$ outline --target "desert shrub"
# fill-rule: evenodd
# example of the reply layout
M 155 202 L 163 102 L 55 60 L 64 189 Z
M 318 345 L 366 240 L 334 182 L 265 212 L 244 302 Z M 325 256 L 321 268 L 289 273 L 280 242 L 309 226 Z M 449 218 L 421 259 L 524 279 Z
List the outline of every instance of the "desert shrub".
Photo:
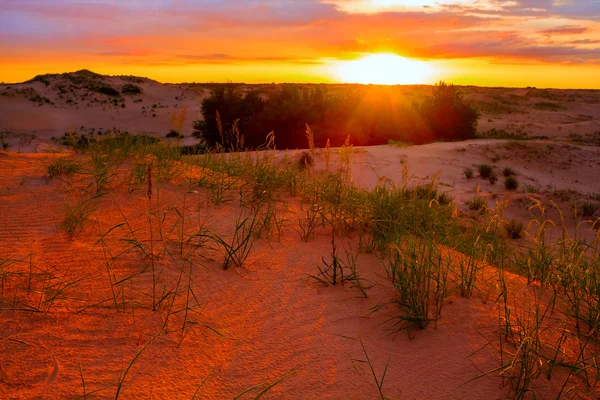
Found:
M 463 171 L 463 173 L 467 179 L 472 179 L 474 174 L 474 173 L 473 169 L 469 168 L 465 168 Z
M 509 167 L 505 167 L 502 171 L 504 177 L 507 177 L 516 175 L 515 171 L 513 169 Z
M 517 180 L 514 176 L 509 176 L 505 178 L 504 185 L 507 190 L 515 190 L 518 188 L 519 184 Z
M 110 96 L 118 96 L 120 95 L 119 91 L 108 85 L 102 85 L 97 87 L 96 88 L 95 86 L 94 91 L 98 92 L 98 93 Z
M 503 226 L 508 236 L 512 239 L 518 239 L 522 237 L 524 226 L 523 222 L 514 220 L 507 220 L 509 221 L 505 221 Z
M 140 94 L 142 93 L 142 89 L 140 87 L 133 84 L 126 84 L 122 86 L 121 92 L 124 94 L 133 95 Z
M 560 105 L 556 103 L 548 102 L 540 102 L 533 104 L 532 107 L 539 110 L 552 111 L 557 111 L 562 109 L 563 107 Z
M 497 175 L 493 172 L 492 172 L 488 179 L 490 183 L 490 184 L 494 185 L 497 181 L 498 179 Z
M 299 155 L 298 160 L 298 164 L 301 168 L 305 168 L 308 166 L 313 166 L 314 161 L 311 155 L 308 151 L 304 151 Z
M 454 85 L 440 81 L 433 89 L 432 96 L 424 101 L 419 108 L 420 115 L 429 126 L 432 132 L 432 136 L 437 139 L 454 140 L 462 140 L 476 137 L 476 126 L 478 118 L 478 113 L 468 104 L 464 101 L 462 96 Z
M 493 172 L 493 168 L 491 165 L 487 164 L 482 164 L 478 166 L 478 170 L 480 177 L 485 179 L 489 178 L 492 174 Z

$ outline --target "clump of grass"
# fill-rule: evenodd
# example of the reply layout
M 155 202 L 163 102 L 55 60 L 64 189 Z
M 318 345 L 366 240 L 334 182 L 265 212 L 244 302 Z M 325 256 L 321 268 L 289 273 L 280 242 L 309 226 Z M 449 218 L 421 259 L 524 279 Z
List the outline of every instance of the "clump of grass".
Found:
M 71 241 L 82 232 L 85 225 L 96 209 L 95 205 L 93 201 L 97 196 L 85 200 L 78 198 L 68 200 L 65 204 L 65 216 L 60 226 L 61 229 L 65 231 L 65 232 Z
M 487 179 L 491 176 L 493 172 L 493 168 L 491 165 L 487 164 L 481 164 L 476 168 L 478 168 L 478 172 L 481 178 Z
M 582 203 L 575 202 L 573 206 L 573 212 L 576 217 L 582 217 L 586 218 L 593 217 L 596 212 L 597 208 L 596 204 L 592 202 L 586 201 Z
M 319 266 L 319 275 L 311 275 L 309 276 L 326 286 L 341 284 L 348 282 L 360 290 L 364 297 L 367 297 L 366 288 L 362 285 L 362 280 L 359 276 L 356 269 L 356 256 L 350 251 L 346 251 L 346 261 L 344 261 L 338 256 L 335 241 L 335 230 L 333 230 L 331 242 L 332 246 L 331 258 L 331 262 L 327 262 L 323 256 L 322 261 L 324 267 Z
M 492 172 L 488 179 L 490 183 L 490 184 L 494 185 L 497 181 L 498 179 L 497 175 L 493 172 Z
M 304 242 L 308 242 L 314 235 L 316 227 L 318 226 L 319 220 L 323 216 L 324 208 L 320 205 L 316 203 L 312 203 L 305 211 L 301 206 L 301 214 L 298 220 L 299 224 L 299 228 L 298 232 L 301 238 Z
M 454 200 L 454 197 L 451 196 L 446 193 L 440 193 L 437 198 L 438 203 L 441 205 L 447 205 L 451 204 Z
M 582 215 L 585 217 L 590 217 L 594 215 L 596 211 L 597 207 L 595 203 L 589 202 L 584 202 L 582 205 L 581 209 L 582 211 Z
M 259 228 L 259 221 L 252 216 L 243 218 L 240 214 L 236 222 L 234 234 L 232 239 L 230 242 L 217 235 L 212 235 L 212 238 L 215 242 L 223 247 L 225 254 L 223 265 L 223 269 L 226 270 L 232 265 L 238 267 L 242 267 L 249 255 L 253 247 L 256 233 Z
M 487 209 L 487 204 L 485 200 L 482 196 L 479 195 L 479 187 L 472 199 L 467 201 L 466 204 L 469 208 L 471 210 L 477 211 L 480 212 L 485 212 Z
M 518 188 L 519 184 L 518 180 L 513 176 L 511 175 L 512 176 L 508 176 L 505 178 L 504 185 L 507 190 L 515 190 Z
M 474 175 L 474 173 L 473 169 L 469 168 L 465 168 L 463 171 L 463 173 L 467 179 L 472 179 Z
M 508 236 L 512 239 L 520 239 L 523 235 L 524 226 L 523 222 L 515 220 L 509 220 L 505 221 L 503 226 Z
M 326 168 L 328 171 L 330 166 L 331 151 L 330 144 L 330 140 L 328 137 L 326 144 L 324 155 L 324 156 Z
M 308 145 L 310 150 L 311 161 L 312 161 L 310 165 L 313 166 L 313 163 L 316 157 L 315 152 L 314 135 L 309 125 L 307 123 L 306 125 L 306 136 L 308 141 Z
M 47 165 L 46 170 L 49 176 L 53 178 L 56 177 L 74 174 L 80 172 L 82 167 L 81 164 L 74 160 L 70 159 L 66 157 L 57 157 Z
M 504 177 L 508 177 L 516 175 L 515 171 L 513 169 L 509 167 L 505 167 L 502 171 Z
M 526 190 L 527 193 L 539 193 L 539 188 L 535 186 L 531 185 L 528 185 L 525 190 Z
M 429 201 L 434 199 L 438 196 L 437 191 L 432 185 L 421 185 L 416 187 L 415 186 L 414 192 L 417 198 L 420 199 L 428 200 Z
M 394 323 L 394 327 L 398 330 L 418 328 L 423 329 L 432 321 L 437 321 L 442 309 L 444 299 L 447 295 L 446 285 L 449 269 L 449 265 L 436 244 L 428 238 L 407 237 L 405 241 L 392 247 L 384 259 L 384 265 L 389 278 L 393 283 L 396 294 L 395 302 L 405 313 L 391 319 Z

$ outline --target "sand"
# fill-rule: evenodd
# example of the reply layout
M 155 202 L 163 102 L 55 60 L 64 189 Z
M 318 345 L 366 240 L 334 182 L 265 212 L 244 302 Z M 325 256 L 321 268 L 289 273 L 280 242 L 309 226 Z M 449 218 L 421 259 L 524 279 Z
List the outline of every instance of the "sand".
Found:
M 212 371 L 198 398 L 217 399 L 230 398 L 257 384 L 275 381 L 290 371 L 295 372 L 270 391 L 264 398 L 301 399 L 378 398 L 376 386 L 364 359 L 360 343 L 349 338 L 361 338 L 378 375 L 390 360 L 383 390 L 386 396 L 410 399 L 501 398 L 509 392 L 496 373 L 473 381 L 473 377 L 497 367 L 497 354 L 486 342 L 497 330 L 492 302 L 494 277 L 487 295 L 466 299 L 453 295 L 448 298 L 436 329 L 395 333 L 387 320 L 399 313 L 391 304 L 374 313 L 372 308 L 392 302 L 393 291 L 376 256 L 360 254 L 357 266 L 371 287 L 366 300 L 352 287 L 324 287 L 308 277 L 331 251 L 330 236 L 325 230 L 307 244 L 301 241 L 295 229 L 293 213 L 297 211 L 297 201 L 289 198 L 290 218 L 281 239 L 259 240 L 245 267 L 222 271 L 219 251 L 207 249 L 192 257 L 191 280 L 185 275 L 173 307 L 180 311 L 169 320 L 170 332 L 155 339 L 136 361 L 123 383 L 121 398 L 191 398 L 203 379 Z M 135 251 L 121 256 L 114 268 L 115 280 L 136 275 L 124 288 L 119 311 L 114 308 L 101 246 L 96 243 L 101 234 L 122 221 L 120 207 L 138 237 L 149 240 L 147 210 L 168 215 L 164 227 L 174 224 L 173 206 L 182 207 L 186 195 L 187 233 L 191 234 L 202 224 L 229 235 L 240 208 L 231 202 L 221 206 L 206 206 L 207 192 L 187 194 L 187 188 L 172 184 L 158 184 L 160 198 L 149 203 L 142 188 L 129 194 L 123 189 L 100 199 L 99 210 L 77 240 L 71 241 L 58 228 L 63 216 L 65 182 L 45 177 L 43 154 L 3 154 L 0 158 L 0 252 L 3 258 L 23 259 L 23 264 L 13 267 L 25 273 L 21 279 L 5 287 L 4 309 L 12 303 L 40 304 L 47 313 L 1 310 L 3 323 L 0 329 L 0 392 L 6 398 L 69 398 L 83 395 L 82 372 L 87 394 L 109 386 L 95 395 L 97 399 L 114 396 L 116 384 L 137 352 L 163 328 L 166 307 L 151 311 L 151 278 L 148 272 L 149 261 Z M 403 149 L 385 146 L 355 149 L 354 175 L 357 182 L 369 187 L 382 175 L 398 179 L 394 172 L 406 159 L 416 182 L 426 181 L 443 166 L 440 183 L 445 182 L 457 197 L 472 190 L 473 182 L 463 183 L 461 167 L 484 160 L 488 146 L 498 147 L 508 142 L 487 142 L 436 144 Z M 175 291 L 183 266 L 186 275 L 191 267 L 177 254 L 178 246 L 166 240 L 156 242 L 157 264 L 165 291 Z M 194 293 L 190 316 L 182 335 L 184 300 L 188 281 Z M 128 233 L 121 227 L 105 238 L 113 254 L 124 245 L 118 240 Z M 26 295 L 24 288 L 31 260 L 37 289 Z M 540 391 L 550 397 L 563 382 L 557 378 Z M 60 281 L 71 282 L 52 304 L 45 302 L 62 287 L 51 287 Z M 466 154 L 473 157 L 453 165 L 452 158 Z M 597 156 L 596 147 L 580 151 L 592 158 Z M 349 243 L 342 239 L 338 245 L 357 247 L 356 238 Z M 526 288 L 522 279 L 514 276 L 520 292 Z M 589 178 L 581 184 L 593 188 L 598 182 Z M 531 169 L 522 175 L 541 179 Z M 164 247 L 176 255 L 172 258 L 165 256 Z

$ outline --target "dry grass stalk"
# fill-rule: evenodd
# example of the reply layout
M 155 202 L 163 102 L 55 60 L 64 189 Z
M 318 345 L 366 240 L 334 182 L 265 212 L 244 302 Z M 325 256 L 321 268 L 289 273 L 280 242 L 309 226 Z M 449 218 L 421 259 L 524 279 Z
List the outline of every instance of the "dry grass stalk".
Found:
M 326 144 L 324 156 L 325 159 L 326 169 L 329 170 L 331 153 L 330 144 L 330 140 L 328 137 Z

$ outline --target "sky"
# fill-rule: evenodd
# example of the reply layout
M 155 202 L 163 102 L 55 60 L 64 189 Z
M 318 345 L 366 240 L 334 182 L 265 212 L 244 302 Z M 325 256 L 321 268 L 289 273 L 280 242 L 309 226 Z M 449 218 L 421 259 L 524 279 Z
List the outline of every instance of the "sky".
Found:
M 164 82 L 326 82 L 371 81 L 397 73 L 402 83 L 433 83 L 439 80 L 484 86 L 525 86 L 571 88 L 600 88 L 600 0 L 232 0 L 0 0 L 0 82 L 17 82 L 27 80 L 38 74 L 66 72 L 85 68 L 102 74 L 146 76 Z M 390 57 L 369 58 L 370 62 L 358 62 L 371 55 L 381 53 L 403 57 L 399 63 L 388 63 Z M 350 75 L 339 71 L 356 71 Z

